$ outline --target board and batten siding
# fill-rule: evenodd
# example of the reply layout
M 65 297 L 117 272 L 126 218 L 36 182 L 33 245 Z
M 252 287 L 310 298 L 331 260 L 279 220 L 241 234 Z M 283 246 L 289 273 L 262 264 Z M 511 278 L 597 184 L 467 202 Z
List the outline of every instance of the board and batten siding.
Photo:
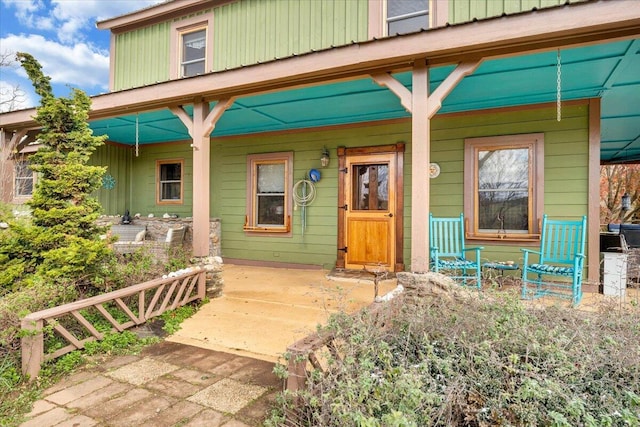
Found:
M 368 0 L 279 0 L 275 1 L 253 0 L 242 0 L 222 5 L 214 10 L 214 71 L 286 57 L 307 52 L 351 43 L 353 41 L 362 41 L 367 39 L 368 23 Z
M 510 14 L 537 9 L 561 5 L 567 3 L 574 3 L 586 0 L 449 0 L 448 9 L 449 23 L 454 24 L 467 22 L 476 19 L 481 19 L 499 16 L 503 14 Z
M 114 84 L 113 90 L 123 90 L 169 80 L 170 70 L 169 64 L 170 56 L 170 39 L 171 21 L 148 25 L 143 28 L 115 35 L 115 58 L 113 62 Z
M 435 216 L 458 216 L 462 211 L 463 199 L 464 139 L 468 138 L 544 132 L 545 143 L 544 148 L 544 213 L 556 219 L 576 219 L 588 213 L 588 106 L 586 102 L 562 107 L 562 121 L 557 122 L 555 106 L 498 110 L 470 115 L 458 114 L 435 118 L 432 122 L 432 138 L 431 161 L 439 164 L 441 169 L 440 176 L 431 180 L 431 210 Z M 483 246 L 482 256 L 484 261 L 504 261 L 511 260 L 522 263 L 521 247 L 537 248 L 518 244 L 478 244 L 468 239 L 467 247 Z M 587 263 L 596 262 L 600 260 L 587 260 Z
M 368 23 L 368 0 L 238 0 L 195 14 L 166 21 L 115 35 L 114 90 L 121 90 L 169 80 L 170 76 L 170 50 L 172 22 L 204 14 L 213 14 L 213 33 L 208 42 L 213 44 L 213 71 L 219 71 L 281 58 L 367 39 Z
M 88 164 L 94 166 L 106 166 L 107 168 L 105 175 L 111 176 L 115 181 L 115 185 L 113 189 L 109 189 L 102 187 L 93 194 L 101 204 L 104 215 L 111 215 L 124 214 L 130 195 L 130 182 L 129 177 L 132 155 L 132 148 L 123 146 L 111 144 L 106 144 L 97 148 L 89 159 Z

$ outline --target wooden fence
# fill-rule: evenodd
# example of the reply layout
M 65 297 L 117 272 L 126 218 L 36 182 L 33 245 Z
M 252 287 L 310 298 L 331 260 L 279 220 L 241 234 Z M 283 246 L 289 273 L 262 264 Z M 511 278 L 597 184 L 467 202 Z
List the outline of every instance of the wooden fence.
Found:
M 340 360 L 341 358 L 339 349 L 335 342 L 336 338 L 331 332 L 315 332 L 303 338 L 288 346 L 287 351 L 289 353 L 288 370 L 286 389 L 293 392 L 306 388 L 306 383 L 312 371 L 315 370 L 325 373 L 326 368 L 323 363 L 324 356 L 321 354 L 326 351 L 336 360 Z M 389 320 L 394 315 L 390 312 L 391 306 L 386 302 L 374 302 L 364 309 L 380 328 L 385 328 Z M 362 311 L 352 314 L 357 317 Z
M 205 271 L 198 268 L 184 274 L 150 281 L 115 291 L 30 314 L 23 318 L 21 324 L 23 335 L 21 343 L 22 351 L 22 371 L 32 379 L 38 376 L 42 363 L 61 356 L 75 350 L 84 348 L 85 342 L 100 340 L 105 336 L 103 332 L 98 331 L 95 319 L 105 320 L 112 325 L 111 330 L 121 332 L 131 327 L 143 324 L 149 319 L 188 303 L 205 297 Z M 52 328 L 60 337 L 66 341 L 67 345 L 45 354 L 45 325 Z M 128 319 L 124 322 L 118 321 L 115 317 Z M 88 316 L 89 311 L 93 316 Z

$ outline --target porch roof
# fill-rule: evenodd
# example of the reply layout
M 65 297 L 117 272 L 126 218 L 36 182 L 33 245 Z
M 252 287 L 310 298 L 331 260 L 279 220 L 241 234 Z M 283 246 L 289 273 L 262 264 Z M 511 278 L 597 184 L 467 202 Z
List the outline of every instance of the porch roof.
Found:
M 414 58 L 426 57 L 430 65 L 430 92 L 437 88 L 460 60 L 486 58 L 474 73 L 464 78 L 445 99 L 439 113 L 451 113 L 556 101 L 558 77 L 558 51 L 561 60 L 560 77 L 562 101 L 601 97 L 601 163 L 640 160 L 640 12 L 617 2 L 598 1 L 532 12 L 512 17 L 499 18 L 351 45 L 241 68 L 94 97 L 94 109 L 91 126 L 96 135 L 109 134 L 109 140 L 128 145 L 190 140 L 187 129 L 168 107 L 182 105 L 190 112 L 189 104 L 202 98 L 214 104 L 219 99 L 233 95 L 236 101 L 222 116 L 212 133 L 212 137 L 305 128 L 410 117 L 396 96 L 386 88 L 378 86 L 369 75 L 375 72 L 390 72 L 406 87 L 411 89 L 411 72 L 407 71 Z M 4 123 L 16 123 L 9 112 L 0 116 Z

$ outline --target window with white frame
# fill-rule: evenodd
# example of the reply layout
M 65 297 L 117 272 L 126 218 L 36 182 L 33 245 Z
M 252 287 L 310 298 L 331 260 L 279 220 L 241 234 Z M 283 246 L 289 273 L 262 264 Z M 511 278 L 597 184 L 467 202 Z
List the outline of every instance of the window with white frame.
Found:
M 543 210 L 544 179 L 543 175 L 544 147 L 544 134 L 528 134 L 494 137 L 472 138 L 465 140 L 464 214 L 468 221 L 467 237 L 472 239 L 501 240 L 536 240 L 539 235 L 539 224 Z
M 205 27 L 193 30 L 181 32 L 181 52 L 180 73 L 180 77 L 186 77 L 204 74 L 206 63 L 206 46 L 207 42 L 206 37 L 207 32 Z
M 179 204 L 183 203 L 183 186 L 184 160 L 159 160 L 156 167 L 157 171 L 157 204 Z
M 386 13 L 387 35 L 404 34 L 429 28 L 429 0 L 387 0 L 386 5 Z
M 15 160 L 14 167 L 14 196 L 18 198 L 21 197 L 29 197 L 33 194 L 34 184 L 34 173 L 30 168 L 28 160 L 25 159 Z
M 170 64 L 170 78 L 174 79 L 199 75 L 206 73 L 211 71 L 213 66 L 213 45 L 212 41 L 213 17 L 213 12 L 209 11 L 204 13 L 186 18 L 173 21 L 171 25 Z
M 261 232 L 284 233 L 290 232 L 291 205 L 292 171 L 293 152 L 275 153 L 249 155 L 247 159 L 247 214 L 244 229 L 248 232 Z

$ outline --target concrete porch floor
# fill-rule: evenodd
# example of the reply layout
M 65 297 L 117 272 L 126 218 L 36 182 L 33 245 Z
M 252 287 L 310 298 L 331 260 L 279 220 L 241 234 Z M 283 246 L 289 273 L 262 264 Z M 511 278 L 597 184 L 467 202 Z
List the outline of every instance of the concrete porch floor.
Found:
M 222 275 L 224 283 L 222 296 L 213 299 L 202 307 L 199 312 L 184 322 L 180 330 L 166 339 L 168 341 L 275 362 L 286 350 L 287 346 L 315 331 L 318 324 L 324 324 L 330 314 L 339 310 L 353 312 L 373 302 L 374 298 L 373 276 L 363 272 L 362 278 L 327 278 L 329 271 L 319 270 L 273 268 L 225 264 Z M 379 282 L 379 295 L 384 295 L 398 286 L 395 278 Z

